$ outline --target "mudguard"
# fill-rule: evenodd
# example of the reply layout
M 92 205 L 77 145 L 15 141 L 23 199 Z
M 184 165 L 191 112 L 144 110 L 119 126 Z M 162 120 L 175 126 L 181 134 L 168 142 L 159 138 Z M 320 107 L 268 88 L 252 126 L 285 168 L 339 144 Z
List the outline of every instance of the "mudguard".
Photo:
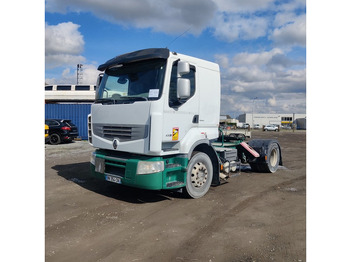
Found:
M 277 169 L 279 165 L 283 165 L 282 159 L 282 155 L 280 146 L 277 140 L 269 139 L 255 139 L 248 142 L 248 145 L 254 149 L 255 151 L 259 153 L 259 157 L 255 157 L 245 149 L 241 146 L 238 147 L 241 155 L 246 157 L 246 160 L 250 165 L 253 171 L 262 172 L 267 172 L 274 173 Z M 279 157 L 275 161 L 271 161 L 271 152 L 274 152 L 274 158 Z
M 283 165 L 282 158 L 282 154 L 280 146 L 277 140 L 271 139 L 255 139 L 248 142 L 249 147 L 250 146 L 261 155 L 260 156 L 257 160 L 259 162 L 265 162 L 265 156 L 267 155 L 269 146 L 271 143 L 275 143 L 278 145 L 280 153 L 279 165 Z

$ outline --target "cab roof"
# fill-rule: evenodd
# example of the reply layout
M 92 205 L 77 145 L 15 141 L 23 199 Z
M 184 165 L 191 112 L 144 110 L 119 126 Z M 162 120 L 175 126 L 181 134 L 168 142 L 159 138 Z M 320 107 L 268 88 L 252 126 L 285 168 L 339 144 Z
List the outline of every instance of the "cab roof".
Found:
M 114 65 L 126 63 L 134 62 L 151 59 L 167 59 L 169 56 L 169 49 L 165 48 L 148 48 L 150 49 L 145 49 L 117 56 L 107 61 L 103 64 L 98 67 L 98 70 L 103 71 L 110 67 Z

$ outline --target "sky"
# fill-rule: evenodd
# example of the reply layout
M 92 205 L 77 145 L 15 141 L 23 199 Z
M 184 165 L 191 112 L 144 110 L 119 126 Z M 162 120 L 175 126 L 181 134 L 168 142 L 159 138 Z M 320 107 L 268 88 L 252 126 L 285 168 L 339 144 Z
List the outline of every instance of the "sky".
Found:
M 72 0 L 45 0 L 45 84 L 76 84 L 77 80 L 76 72 L 77 64 L 83 64 L 83 76 L 81 84 L 95 84 L 98 75 L 97 66 L 109 59 L 121 54 L 147 48 L 167 47 L 172 51 L 215 62 L 220 65 L 222 90 L 221 105 L 221 114 L 235 117 L 243 113 L 302 113 L 306 113 L 306 0 L 285 0 L 281 1 L 267 0 L 139 0 L 96 0 L 92 1 Z

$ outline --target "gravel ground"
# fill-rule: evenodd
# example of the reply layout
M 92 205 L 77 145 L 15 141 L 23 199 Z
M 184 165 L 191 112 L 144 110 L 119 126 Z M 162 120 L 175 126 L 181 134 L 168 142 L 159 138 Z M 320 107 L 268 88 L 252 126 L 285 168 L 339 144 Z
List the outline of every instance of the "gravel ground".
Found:
M 94 150 L 85 140 L 55 146 L 45 145 L 45 261 L 228 261 L 232 262 L 285 261 L 297 262 L 306 261 L 306 133 L 302 131 L 291 131 L 271 132 L 253 131 L 252 138 L 275 138 L 280 142 L 284 166 L 273 174 L 254 173 L 247 169 L 229 179 L 227 183 L 214 187 L 201 199 L 186 199 L 179 193 L 167 191 L 150 191 L 124 187 L 119 185 L 93 179 L 89 174 L 90 153 Z

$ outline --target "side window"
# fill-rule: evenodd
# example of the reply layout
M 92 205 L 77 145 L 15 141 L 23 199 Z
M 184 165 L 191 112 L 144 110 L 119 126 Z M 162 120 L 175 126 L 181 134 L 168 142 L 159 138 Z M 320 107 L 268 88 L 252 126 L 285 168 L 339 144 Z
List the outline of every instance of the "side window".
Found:
M 181 104 L 177 97 L 177 63 L 176 61 L 173 65 L 172 69 L 171 76 L 169 91 L 169 106 L 172 107 L 177 107 L 181 105 Z M 190 92 L 190 97 L 189 99 L 194 95 L 195 91 L 195 68 L 194 66 L 190 66 L 190 72 L 187 74 L 182 76 L 182 78 L 186 78 L 190 80 L 191 91 Z
M 75 88 L 76 91 L 89 91 L 90 90 L 90 86 L 88 85 L 76 85 Z
M 71 91 L 71 86 L 69 85 L 57 85 L 57 90 L 60 91 Z
M 58 123 L 54 120 L 47 120 L 45 121 L 47 125 L 52 126 L 57 126 L 60 124 Z

